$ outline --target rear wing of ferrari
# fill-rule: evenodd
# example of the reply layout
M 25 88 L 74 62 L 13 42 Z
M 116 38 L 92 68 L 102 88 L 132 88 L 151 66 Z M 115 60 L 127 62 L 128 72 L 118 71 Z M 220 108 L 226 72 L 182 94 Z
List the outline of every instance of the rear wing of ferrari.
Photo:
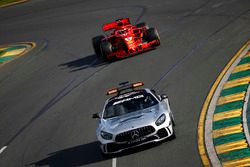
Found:
M 124 19 L 119 19 L 114 22 L 108 23 L 103 25 L 102 29 L 104 30 L 102 31 L 109 31 L 109 30 L 122 28 L 124 26 L 131 24 L 129 18 L 122 18 Z
M 131 89 L 134 90 L 135 88 L 143 86 L 145 84 L 142 82 L 137 82 L 129 84 L 129 82 L 125 82 L 118 84 L 121 86 L 117 88 L 115 88 L 108 90 L 106 94 L 109 95 L 116 94 L 118 95 L 123 91 Z

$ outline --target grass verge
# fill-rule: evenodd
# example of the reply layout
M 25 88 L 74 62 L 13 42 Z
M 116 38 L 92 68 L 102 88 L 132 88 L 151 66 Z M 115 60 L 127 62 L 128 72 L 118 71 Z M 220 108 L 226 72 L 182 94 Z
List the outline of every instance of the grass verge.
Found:
M 4 6 L 9 4 L 14 3 L 21 1 L 22 0 L 0 0 L 0 6 Z
M 0 50 L 0 56 L 4 54 L 6 52 L 4 50 Z

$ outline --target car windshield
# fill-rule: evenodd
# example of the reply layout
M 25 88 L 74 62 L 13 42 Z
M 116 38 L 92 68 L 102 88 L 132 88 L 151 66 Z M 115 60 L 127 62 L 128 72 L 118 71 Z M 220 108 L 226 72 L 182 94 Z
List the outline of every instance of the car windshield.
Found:
M 132 93 L 122 95 L 110 100 L 106 106 L 105 109 L 103 117 L 105 119 L 114 117 L 122 115 L 133 112 L 147 108 L 157 104 L 158 102 L 155 97 L 145 91 L 141 91 L 139 92 L 130 92 Z

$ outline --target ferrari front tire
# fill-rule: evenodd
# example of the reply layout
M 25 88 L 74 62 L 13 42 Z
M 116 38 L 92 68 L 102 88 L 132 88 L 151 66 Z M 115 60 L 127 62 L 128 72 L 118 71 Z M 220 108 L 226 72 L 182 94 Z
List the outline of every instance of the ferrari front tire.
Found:
M 102 39 L 106 38 L 102 35 L 98 35 L 100 36 L 97 36 L 93 38 L 92 39 L 92 43 L 96 56 L 101 57 L 101 46 L 100 46 Z
M 103 41 L 101 44 L 102 57 L 104 61 L 107 61 L 108 60 L 107 56 L 112 53 L 112 44 L 108 41 Z

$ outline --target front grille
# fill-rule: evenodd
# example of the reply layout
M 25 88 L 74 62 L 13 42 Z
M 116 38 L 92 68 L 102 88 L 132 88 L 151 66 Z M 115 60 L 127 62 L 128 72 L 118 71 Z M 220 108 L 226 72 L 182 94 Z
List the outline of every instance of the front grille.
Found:
M 156 131 L 155 130 L 153 126 L 147 126 L 143 127 L 135 129 L 121 133 L 117 135 L 115 139 L 117 143 L 118 142 L 126 142 L 138 139 L 139 138 L 143 137 L 152 133 Z

